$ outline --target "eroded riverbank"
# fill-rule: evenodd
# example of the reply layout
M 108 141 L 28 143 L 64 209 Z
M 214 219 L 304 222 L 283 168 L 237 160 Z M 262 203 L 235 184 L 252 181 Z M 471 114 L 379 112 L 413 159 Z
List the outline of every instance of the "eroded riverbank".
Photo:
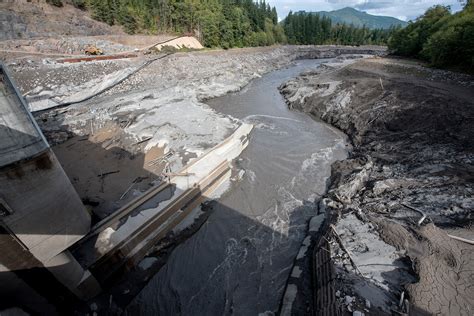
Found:
M 472 223 L 473 161 L 473 79 L 468 76 L 428 69 L 418 65 L 392 59 L 367 59 L 342 68 L 327 67 L 304 74 L 282 85 L 281 90 L 291 108 L 302 110 L 339 128 L 349 136 L 354 146 L 349 159 L 333 164 L 330 190 L 320 204 L 320 209 L 332 214 L 330 223 L 326 223 L 327 233 L 319 237 L 314 254 L 316 269 L 335 267 L 335 274 L 327 273 L 316 276 L 318 313 L 331 313 L 342 305 L 344 313 L 360 312 L 390 314 L 394 311 L 426 314 L 469 315 L 473 309 L 473 246 L 449 236 L 473 239 Z M 329 251 L 332 264 L 323 255 Z

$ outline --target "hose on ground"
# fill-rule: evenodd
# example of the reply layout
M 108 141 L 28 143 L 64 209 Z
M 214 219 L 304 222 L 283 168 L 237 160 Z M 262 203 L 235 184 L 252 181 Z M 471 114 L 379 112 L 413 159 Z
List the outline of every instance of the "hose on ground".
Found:
M 91 95 L 85 97 L 79 100 L 62 103 L 49 108 L 43 110 L 35 111 L 35 114 L 40 114 L 46 111 L 51 111 L 49 110 L 65 107 L 87 101 L 109 90 L 128 79 L 137 73 L 144 68 L 148 66 L 152 63 L 158 60 L 163 59 L 173 54 L 174 53 L 167 53 L 167 54 L 148 60 L 132 72 L 128 74 L 123 78 L 116 82 L 102 89 Z

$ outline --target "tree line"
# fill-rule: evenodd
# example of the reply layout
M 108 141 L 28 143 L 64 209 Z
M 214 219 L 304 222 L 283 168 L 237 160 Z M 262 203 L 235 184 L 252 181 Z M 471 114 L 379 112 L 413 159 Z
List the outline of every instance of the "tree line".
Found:
M 289 44 L 302 44 L 306 45 L 313 44 L 317 45 L 324 44 L 355 45 L 371 44 L 382 45 L 387 43 L 392 33 L 401 27 L 395 27 L 388 29 L 370 29 L 366 27 L 357 27 L 353 25 L 342 24 L 340 23 L 334 24 L 329 17 L 324 16 L 314 13 L 302 11 L 294 13 L 290 11 L 288 15 L 282 23 Z
M 474 72 L 474 0 L 468 0 L 462 10 L 456 14 L 452 14 L 449 7 L 445 6 L 435 6 L 429 9 L 421 16 L 405 28 L 394 33 L 389 42 L 389 48 L 394 54 L 410 57 L 420 58 L 427 61 L 437 67 L 455 67 L 472 72 Z
M 158 33 L 169 32 L 182 34 L 189 33 L 198 37 L 205 46 L 222 48 L 272 45 L 276 43 L 303 44 L 325 44 L 358 45 L 368 44 L 387 45 L 392 52 L 398 55 L 423 59 L 438 67 L 455 67 L 474 72 L 474 0 L 466 0 L 463 8 L 460 12 L 452 14 L 449 6 L 438 5 L 429 9 L 421 16 L 404 28 L 399 26 L 388 29 L 376 29 L 332 22 L 330 18 L 314 13 L 301 11 L 296 13 L 290 12 L 284 20 L 279 23 L 276 9 L 263 0 L 78 0 L 45 0 L 52 5 L 63 6 L 63 1 L 90 12 L 93 18 L 111 25 L 119 24 L 129 33 Z
M 278 43 L 303 44 L 336 44 L 351 45 L 374 44 L 386 44 L 392 30 L 371 30 L 365 27 L 359 28 L 352 25 L 340 24 L 335 24 L 327 17 L 321 17 L 317 14 L 302 12 L 294 13 L 290 12 L 283 22 L 279 23 L 276 9 L 263 0 L 115 0 L 45 0 L 53 5 L 62 6 L 62 1 L 66 1 L 83 10 L 88 10 L 94 19 L 104 22 L 110 25 L 121 25 L 125 31 L 131 34 L 138 33 L 158 33 L 169 32 L 181 34 L 189 33 L 198 37 L 204 46 L 229 48 L 234 47 L 259 46 L 272 45 Z
M 263 0 L 256 2 L 252 0 L 71 0 L 76 7 L 90 11 L 93 18 L 111 25 L 122 25 L 125 31 L 131 34 L 136 33 L 158 33 L 169 32 L 182 34 L 190 33 L 196 36 L 208 47 L 214 47 L 219 46 L 225 48 L 235 47 L 271 45 L 285 41 L 284 31 L 279 24 L 276 9 Z M 60 0 L 47 0 L 51 1 L 62 1 Z

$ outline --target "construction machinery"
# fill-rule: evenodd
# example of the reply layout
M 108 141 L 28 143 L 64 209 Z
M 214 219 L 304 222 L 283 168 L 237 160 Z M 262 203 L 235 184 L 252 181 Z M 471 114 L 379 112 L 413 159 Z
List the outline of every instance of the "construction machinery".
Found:
M 103 51 L 99 48 L 93 45 L 86 47 L 85 52 L 86 55 L 102 55 L 104 54 Z

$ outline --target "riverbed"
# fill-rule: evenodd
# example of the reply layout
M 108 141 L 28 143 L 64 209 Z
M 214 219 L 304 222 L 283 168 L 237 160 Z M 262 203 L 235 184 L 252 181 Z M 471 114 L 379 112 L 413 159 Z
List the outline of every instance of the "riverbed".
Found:
M 205 224 L 190 238 L 175 248 L 167 262 L 129 306 L 129 311 L 135 314 L 174 315 L 219 315 L 238 314 L 253 315 L 266 312 L 277 312 L 294 259 L 307 230 L 307 220 L 316 213 L 316 202 L 324 194 L 332 163 L 347 157 L 347 148 L 344 135 L 328 125 L 299 112 L 289 110 L 277 88 L 282 83 L 304 71 L 314 69 L 327 60 L 299 60 L 289 67 L 271 72 L 253 81 L 242 90 L 207 102 L 214 110 L 255 126 L 249 145 L 236 163 L 235 181 L 227 192 L 212 206 L 212 213 Z

